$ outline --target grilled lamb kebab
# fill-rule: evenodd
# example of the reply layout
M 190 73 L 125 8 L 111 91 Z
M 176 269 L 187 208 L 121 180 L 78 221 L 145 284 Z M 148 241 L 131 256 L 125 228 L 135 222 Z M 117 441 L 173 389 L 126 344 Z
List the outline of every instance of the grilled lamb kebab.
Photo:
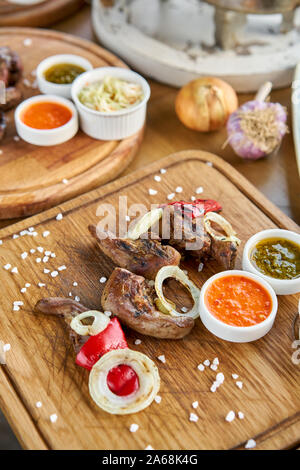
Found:
M 165 314 L 158 310 L 155 304 L 155 290 L 151 283 L 143 277 L 132 273 L 125 269 L 119 268 L 115 268 L 105 286 L 101 300 L 102 306 L 105 311 L 110 311 L 120 319 L 120 321 L 141 334 L 151 336 L 158 338 L 173 339 L 179 339 L 187 335 L 192 329 L 194 325 L 194 319 L 190 317 L 186 316 L 175 317 L 168 314 Z
M 47 314 L 57 316 L 63 318 L 67 326 L 69 335 L 76 354 L 87 340 L 90 336 L 83 336 L 79 335 L 71 328 L 70 324 L 73 318 L 79 314 L 89 310 L 88 308 L 77 302 L 71 299 L 58 297 L 48 297 L 50 298 L 45 298 L 38 301 L 35 307 L 35 312 Z
M 6 86 L 14 86 L 20 78 L 22 74 L 23 70 L 22 63 L 20 57 L 16 52 L 11 50 L 8 46 L 2 46 L 0 49 L 0 80 L 4 81 Z
M 162 239 L 182 253 L 186 253 L 200 261 L 212 258 L 219 262 L 226 269 L 233 269 L 237 253 L 237 248 L 240 242 L 233 231 L 229 223 L 222 217 L 218 214 L 211 212 L 207 213 L 204 217 L 187 218 L 183 216 L 184 212 L 180 206 L 172 205 L 168 205 L 163 208 L 163 214 L 160 226 L 160 235 Z M 162 227 L 168 227 L 169 231 L 168 238 L 164 240 L 164 235 Z M 231 233 L 231 236 L 225 235 L 219 231 L 225 228 Z M 216 228 L 212 228 L 211 223 L 214 223 Z
M 133 240 L 125 238 L 115 238 L 110 232 L 106 232 L 106 238 L 100 238 L 95 225 L 89 225 L 89 231 L 98 242 L 103 253 L 111 259 L 116 265 L 126 269 L 136 274 L 143 276 L 148 279 L 154 279 L 157 273 L 162 266 L 173 265 L 178 266 L 181 258 L 180 253 L 174 248 L 167 245 L 162 245 L 158 240 L 142 239 Z

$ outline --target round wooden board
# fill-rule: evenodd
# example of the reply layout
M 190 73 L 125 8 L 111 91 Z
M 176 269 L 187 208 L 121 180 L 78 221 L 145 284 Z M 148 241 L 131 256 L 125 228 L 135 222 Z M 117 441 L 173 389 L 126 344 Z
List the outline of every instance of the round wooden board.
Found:
M 22 5 L 9 2 L 5 0 L 0 0 L 0 26 L 28 26 L 45 27 L 63 19 L 72 14 L 84 4 L 84 0 L 46 0 L 43 2 L 32 5 Z
M 1 219 L 20 217 L 30 215 L 60 203 L 103 184 L 117 177 L 131 162 L 139 147 L 143 136 L 143 129 L 135 135 L 121 141 L 103 141 L 92 139 L 80 131 L 73 139 L 60 145 L 49 147 L 41 147 L 32 145 L 20 140 L 16 141 L 16 132 L 14 122 L 14 109 L 7 113 L 9 121 L 6 134 L 0 145 L 0 215 Z M 40 93 L 38 89 L 27 85 L 26 79 L 34 86 L 35 78 L 32 74 L 41 60 L 50 55 L 61 53 L 72 53 L 84 56 L 96 67 L 109 65 L 127 67 L 124 63 L 112 54 L 93 43 L 65 34 L 51 31 L 26 28 L 0 28 L 0 44 L 9 46 L 20 54 L 24 65 L 24 74 L 18 85 L 22 89 L 24 98 Z M 24 46 L 24 40 L 30 38 L 32 42 L 30 46 Z M 67 184 L 61 181 L 68 180 Z

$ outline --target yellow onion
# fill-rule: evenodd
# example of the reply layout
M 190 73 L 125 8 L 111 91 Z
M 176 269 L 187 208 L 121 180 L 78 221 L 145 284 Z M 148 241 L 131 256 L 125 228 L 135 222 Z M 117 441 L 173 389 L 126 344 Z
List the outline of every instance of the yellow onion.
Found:
M 220 79 L 212 77 L 203 77 L 190 82 L 183 87 L 181 89 L 177 95 L 175 103 L 175 110 L 182 123 L 189 128 L 202 132 L 214 131 L 223 127 L 226 123 L 230 114 L 234 112 L 238 107 L 238 100 L 235 90 L 227 83 Z
M 110 320 L 104 313 L 94 310 L 89 310 L 75 316 L 72 320 L 70 325 L 73 330 L 78 334 L 83 336 L 90 335 L 96 335 L 107 328 Z M 93 318 L 92 324 L 88 325 L 84 325 L 81 321 L 87 318 Z

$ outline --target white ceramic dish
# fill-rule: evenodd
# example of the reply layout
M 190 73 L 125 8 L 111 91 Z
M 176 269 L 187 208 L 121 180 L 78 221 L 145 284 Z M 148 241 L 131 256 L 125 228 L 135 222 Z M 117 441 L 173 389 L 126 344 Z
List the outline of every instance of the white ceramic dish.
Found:
M 78 76 L 73 83 L 71 92 L 73 100 L 78 110 L 80 119 L 80 127 L 88 136 L 101 140 L 118 140 L 126 138 L 138 132 L 144 125 L 146 114 L 147 102 L 150 96 L 150 88 L 146 80 L 140 75 L 126 68 L 108 67 L 101 67 Z M 101 112 L 90 109 L 82 104 L 78 99 L 78 95 L 81 89 L 86 85 L 103 80 L 107 76 L 113 76 L 130 82 L 139 84 L 142 87 L 144 96 L 143 100 L 130 108 L 112 112 Z
M 72 138 L 78 132 L 78 116 L 77 111 L 72 102 L 62 97 L 51 95 L 38 95 L 28 99 L 19 104 L 15 111 L 15 122 L 18 135 L 27 142 L 35 145 L 44 146 L 50 146 L 60 144 Z M 71 119 L 64 125 L 54 129 L 37 129 L 27 126 L 21 119 L 22 112 L 30 105 L 40 101 L 47 101 L 56 102 L 69 108 L 72 114 Z
M 45 79 L 45 73 L 48 69 L 54 65 L 59 64 L 63 64 L 67 63 L 76 65 L 81 67 L 87 71 L 92 70 L 93 68 L 92 64 L 86 59 L 78 55 L 68 54 L 59 54 L 57 55 L 49 56 L 40 63 L 37 68 L 36 73 L 37 80 L 39 89 L 42 93 L 48 94 L 52 94 L 60 96 L 67 98 L 71 98 L 71 92 L 72 84 L 57 84 L 50 82 Z
M 287 280 L 278 279 L 265 275 L 259 271 L 251 261 L 251 253 L 256 244 L 261 241 L 265 239 L 272 238 L 283 238 L 294 242 L 300 245 L 300 234 L 291 231 L 280 229 L 270 229 L 259 232 L 250 238 L 247 242 L 244 248 L 243 255 L 243 268 L 244 270 L 255 274 L 259 276 L 270 284 L 278 295 L 286 295 L 298 293 L 300 292 L 300 278 Z
M 292 105 L 292 117 L 293 137 L 295 149 L 296 158 L 298 167 L 299 177 L 300 175 L 300 64 L 300 63 L 296 66 L 292 84 L 292 93 L 291 97 Z
M 231 342 L 235 342 L 239 343 L 255 341 L 262 337 L 269 332 L 273 325 L 276 316 L 278 305 L 276 294 L 273 289 L 265 280 L 254 274 L 239 270 L 231 270 L 227 271 L 221 272 L 213 276 L 206 281 L 201 290 L 199 302 L 199 309 L 200 317 L 203 323 L 208 330 L 215 335 L 220 338 Z M 226 276 L 243 276 L 254 280 L 266 289 L 270 294 L 272 301 L 272 309 L 270 315 L 262 322 L 253 326 L 246 327 L 232 326 L 225 323 L 215 317 L 209 310 L 205 302 L 205 294 L 208 287 L 211 283 L 217 279 Z

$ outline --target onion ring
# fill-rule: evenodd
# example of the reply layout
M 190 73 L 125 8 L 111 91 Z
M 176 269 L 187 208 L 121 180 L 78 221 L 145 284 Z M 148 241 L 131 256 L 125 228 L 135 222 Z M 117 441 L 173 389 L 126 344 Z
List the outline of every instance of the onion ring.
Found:
M 159 391 L 160 385 L 160 379 L 157 367 L 152 360 L 142 353 L 128 349 L 121 349 L 111 351 L 102 356 L 92 369 L 89 378 L 89 388 L 90 394 L 95 403 L 102 409 L 108 413 L 120 415 L 136 413 L 144 409 L 150 405 Z M 119 396 L 113 393 L 109 388 L 107 382 L 107 375 L 111 369 L 122 364 L 130 366 L 136 373 L 139 379 L 139 389 L 127 396 Z
M 78 334 L 84 336 L 89 335 L 93 336 L 96 335 L 107 328 L 110 320 L 104 313 L 94 310 L 89 310 L 79 314 L 73 318 L 70 325 L 73 330 Z M 92 317 L 94 318 L 92 325 L 86 325 L 82 324 L 81 320 Z
M 155 208 L 145 214 L 140 218 L 132 229 L 128 231 L 127 236 L 127 238 L 134 240 L 136 240 L 143 234 L 147 232 L 148 232 L 149 228 L 161 219 L 163 213 L 163 209 L 161 208 Z
M 236 235 L 236 233 L 230 223 L 223 217 L 219 214 L 215 212 L 208 212 L 204 217 L 204 225 L 206 230 L 212 238 L 221 241 L 225 242 L 227 241 L 235 243 L 238 245 L 242 242 Z M 218 234 L 211 226 L 211 221 L 217 224 L 223 229 L 226 234 L 226 236 Z
M 166 312 L 172 316 L 188 316 L 195 319 L 199 316 L 199 302 L 200 290 L 196 286 L 181 269 L 177 266 L 163 266 L 158 272 L 155 279 L 155 288 L 159 301 L 159 305 L 163 307 L 164 313 Z M 192 297 L 194 301 L 194 305 L 192 309 L 186 313 L 181 313 L 177 311 L 174 307 L 174 303 L 167 300 L 163 293 L 163 284 L 164 280 L 171 277 L 174 278 L 182 284 L 189 290 Z

